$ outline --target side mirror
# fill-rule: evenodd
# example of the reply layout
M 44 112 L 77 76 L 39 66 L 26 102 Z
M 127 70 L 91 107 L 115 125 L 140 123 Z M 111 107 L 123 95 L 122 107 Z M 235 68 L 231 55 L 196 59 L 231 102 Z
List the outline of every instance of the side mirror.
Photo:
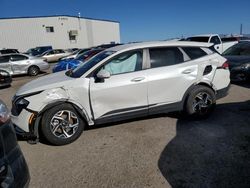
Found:
M 105 79 L 110 78 L 111 75 L 110 72 L 107 71 L 103 69 L 99 71 L 96 76 L 97 76 L 97 78 L 101 79 Z

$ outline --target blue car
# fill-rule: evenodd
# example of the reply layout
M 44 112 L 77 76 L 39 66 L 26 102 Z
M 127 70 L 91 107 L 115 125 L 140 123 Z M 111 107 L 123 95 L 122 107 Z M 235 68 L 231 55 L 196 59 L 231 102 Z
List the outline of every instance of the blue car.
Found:
M 86 52 L 85 52 L 74 59 L 73 58 L 71 59 L 67 59 L 59 61 L 59 63 L 57 63 L 54 67 L 52 71 L 53 71 L 53 73 L 76 68 L 80 63 L 84 62 L 92 57 L 98 53 L 104 50 L 105 49 L 94 49 L 90 50 Z

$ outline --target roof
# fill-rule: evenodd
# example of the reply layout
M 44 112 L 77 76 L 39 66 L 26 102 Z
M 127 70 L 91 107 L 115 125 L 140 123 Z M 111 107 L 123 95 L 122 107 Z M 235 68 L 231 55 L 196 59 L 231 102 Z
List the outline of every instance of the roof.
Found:
M 110 48 L 107 50 L 116 51 L 128 50 L 144 48 L 155 47 L 169 47 L 173 46 L 186 47 L 210 47 L 214 44 L 208 43 L 197 42 L 183 41 L 179 41 L 174 40 L 170 41 L 156 41 L 148 42 L 134 43 L 121 45 Z
M 219 34 L 202 34 L 193 36 L 191 37 L 209 37 L 214 36 Z M 189 38 L 191 38 L 190 36 Z
M 98 21 L 102 21 L 111 22 L 119 23 L 121 22 L 112 20 L 104 19 L 99 19 L 87 17 L 82 17 L 67 15 L 51 15 L 47 16 L 32 16 L 16 17 L 6 17 L 0 18 L 0 20 L 13 19 L 28 19 L 43 18 L 59 17 L 67 17 L 76 18 L 85 19 Z

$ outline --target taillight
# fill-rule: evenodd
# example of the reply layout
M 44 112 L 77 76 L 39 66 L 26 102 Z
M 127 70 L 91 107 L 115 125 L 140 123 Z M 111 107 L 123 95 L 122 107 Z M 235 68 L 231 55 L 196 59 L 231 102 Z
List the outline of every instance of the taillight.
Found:
M 229 64 L 227 60 L 226 62 L 224 62 L 222 66 L 219 68 L 225 69 L 229 69 Z

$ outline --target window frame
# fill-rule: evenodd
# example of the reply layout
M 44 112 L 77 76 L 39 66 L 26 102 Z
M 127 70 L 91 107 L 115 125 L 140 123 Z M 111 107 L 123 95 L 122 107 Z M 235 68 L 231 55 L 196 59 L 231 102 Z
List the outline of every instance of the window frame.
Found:
M 10 60 L 11 62 L 22 61 L 30 59 L 26 56 L 19 54 L 13 54 L 11 55 L 10 56 Z M 25 59 L 17 60 L 12 60 L 13 55 L 14 56 L 19 56 L 24 58 Z
M 96 68 L 92 71 L 91 72 L 87 77 L 92 77 L 96 78 L 96 77 L 98 73 L 101 69 L 104 66 L 119 56 L 123 55 L 122 54 L 135 52 L 140 51 L 142 54 L 142 66 L 141 70 L 134 71 L 130 72 L 126 72 L 112 75 L 111 73 L 111 77 L 114 76 L 116 76 L 126 74 L 133 73 L 141 71 L 143 71 L 148 68 L 145 67 L 146 64 L 145 51 L 147 49 L 139 48 L 138 49 L 130 50 L 122 52 L 117 54 L 113 57 L 107 60 L 101 64 Z
M 180 48 L 179 46 L 159 46 L 157 47 L 148 47 L 147 50 L 148 50 L 147 54 L 148 52 L 147 57 L 147 69 L 151 69 L 164 68 L 166 67 L 179 65 L 191 60 L 190 57 L 189 59 L 184 56 L 187 54 L 183 53 L 183 52 Z M 151 62 L 150 49 L 162 49 L 165 48 L 175 48 L 181 53 L 183 57 L 183 61 L 179 63 L 171 65 L 168 65 L 156 67 L 151 67 Z M 186 56 L 188 57 L 190 56 Z
M 46 33 L 54 33 L 55 32 L 54 27 L 55 26 L 47 26 L 45 27 Z
M 10 61 L 10 55 L 3 55 L 5 56 L 1 56 L 0 58 L 5 58 L 9 61 L 5 62 L 1 62 L 0 60 L 0 64 L 7 63 L 11 62 Z

